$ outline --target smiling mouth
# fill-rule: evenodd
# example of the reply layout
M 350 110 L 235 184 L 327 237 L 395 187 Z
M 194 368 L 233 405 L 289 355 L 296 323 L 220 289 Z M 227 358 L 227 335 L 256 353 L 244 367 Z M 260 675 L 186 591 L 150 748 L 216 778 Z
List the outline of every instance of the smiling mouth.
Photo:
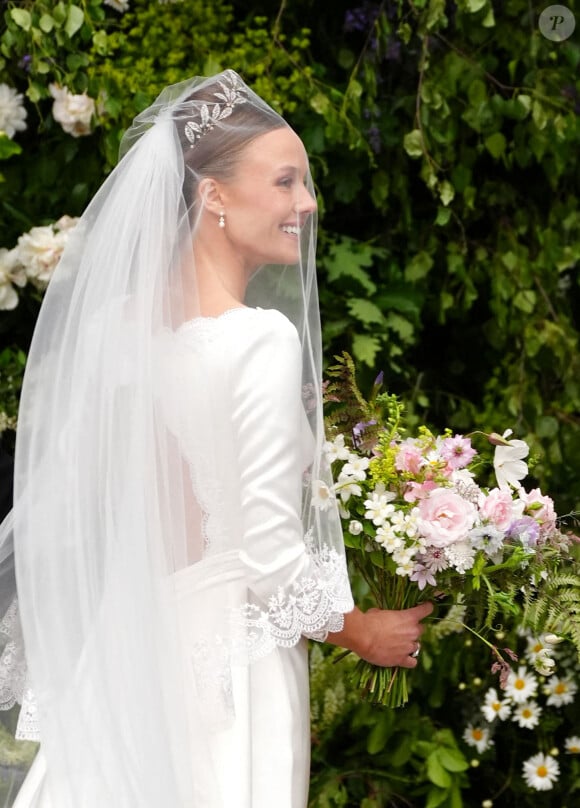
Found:
M 301 229 L 297 226 L 289 225 L 283 225 L 282 227 L 281 225 L 281 230 L 286 233 L 293 235 L 299 235 Z

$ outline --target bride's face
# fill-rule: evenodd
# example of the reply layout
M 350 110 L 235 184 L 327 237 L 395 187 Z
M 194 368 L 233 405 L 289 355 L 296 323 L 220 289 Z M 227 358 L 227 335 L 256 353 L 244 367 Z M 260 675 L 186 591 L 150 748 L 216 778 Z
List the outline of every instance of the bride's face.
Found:
M 243 262 L 245 267 L 250 270 L 262 264 L 290 264 L 298 262 L 300 231 L 307 219 L 316 209 L 316 202 L 305 185 L 308 163 L 303 144 L 297 135 L 289 128 L 280 128 L 259 136 L 243 150 L 233 178 L 222 185 L 221 195 L 225 217 L 224 235 Z

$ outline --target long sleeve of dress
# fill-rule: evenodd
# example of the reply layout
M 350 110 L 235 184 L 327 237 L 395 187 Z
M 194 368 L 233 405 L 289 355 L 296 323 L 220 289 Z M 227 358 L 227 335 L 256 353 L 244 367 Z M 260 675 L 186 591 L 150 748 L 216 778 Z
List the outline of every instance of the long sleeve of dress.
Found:
M 301 398 L 302 380 L 301 348 L 295 327 L 278 312 L 269 312 L 268 316 L 244 346 L 244 355 L 232 378 L 233 426 L 239 477 L 242 543 L 240 557 L 247 571 L 249 587 L 256 599 L 247 605 L 241 618 L 249 628 L 256 629 L 254 655 L 266 654 L 273 645 L 292 646 L 304 635 L 323 641 L 329 631 L 339 631 L 343 625 L 343 614 L 353 608 L 344 555 L 319 539 L 315 550 L 311 535 L 304 535 L 301 511 L 303 474 L 311 459 L 312 439 Z

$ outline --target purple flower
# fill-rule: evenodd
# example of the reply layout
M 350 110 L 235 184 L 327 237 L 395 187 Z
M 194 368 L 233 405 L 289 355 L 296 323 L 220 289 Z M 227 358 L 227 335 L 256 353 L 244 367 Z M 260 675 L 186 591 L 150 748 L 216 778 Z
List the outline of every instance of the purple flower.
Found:
M 519 541 L 524 547 L 531 548 L 536 547 L 540 532 L 540 527 L 534 519 L 528 516 L 525 516 L 512 522 L 507 531 L 507 537 L 511 539 Z
M 378 3 L 373 3 L 366 0 L 362 5 L 349 10 L 345 13 L 344 32 L 365 32 L 371 27 L 379 15 L 380 7 Z
M 455 470 L 466 467 L 477 453 L 472 447 L 470 439 L 459 435 L 452 437 L 443 439 L 441 450 L 441 456 L 446 460 L 449 467 Z
M 19 67 L 27 72 L 29 72 L 32 60 L 31 54 L 24 54 L 18 63 L 18 67 Z
M 414 568 L 413 572 L 410 576 L 410 580 L 417 582 L 419 589 L 423 590 L 427 584 L 434 586 L 436 585 L 436 580 L 431 569 L 423 564 L 417 563 Z

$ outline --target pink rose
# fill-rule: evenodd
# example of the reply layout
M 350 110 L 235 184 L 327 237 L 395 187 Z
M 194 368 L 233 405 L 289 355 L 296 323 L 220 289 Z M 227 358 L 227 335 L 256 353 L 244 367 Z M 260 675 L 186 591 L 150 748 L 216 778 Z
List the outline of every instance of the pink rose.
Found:
M 464 538 L 473 526 L 476 516 L 475 506 L 450 489 L 438 488 L 431 492 L 427 498 L 420 501 L 418 526 L 421 534 L 426 538 L 431 546 L 440 547 L 445 547 Z
M 483 518 L 488 520 L 496 527 L 500 530 L 506 530 L 509 526 L 514 517 L 514 510 L 512 497 L 508 491 L 503 491 L 498 488 L 494 488 L 485 499 L 481 507 L 481 514 Z
M 524 513 L 534 518 L 540 525 L 543 532 L 548 531 L 553 531 L 556 527 L 556 514 L 553 501 L 550 497 L 542 494 L 540 489 L 534 489 L 529 492 L 521 491 L 520 497 L 525 504 Z
M 420 448 L 414 443 L 413 439 L 408 439 L 400 444 L 399 450 L 395 459 L 395 467 L 400 471 L 404 471 L 413 474 L 418 474 L 424 464 L 424 460 Z

